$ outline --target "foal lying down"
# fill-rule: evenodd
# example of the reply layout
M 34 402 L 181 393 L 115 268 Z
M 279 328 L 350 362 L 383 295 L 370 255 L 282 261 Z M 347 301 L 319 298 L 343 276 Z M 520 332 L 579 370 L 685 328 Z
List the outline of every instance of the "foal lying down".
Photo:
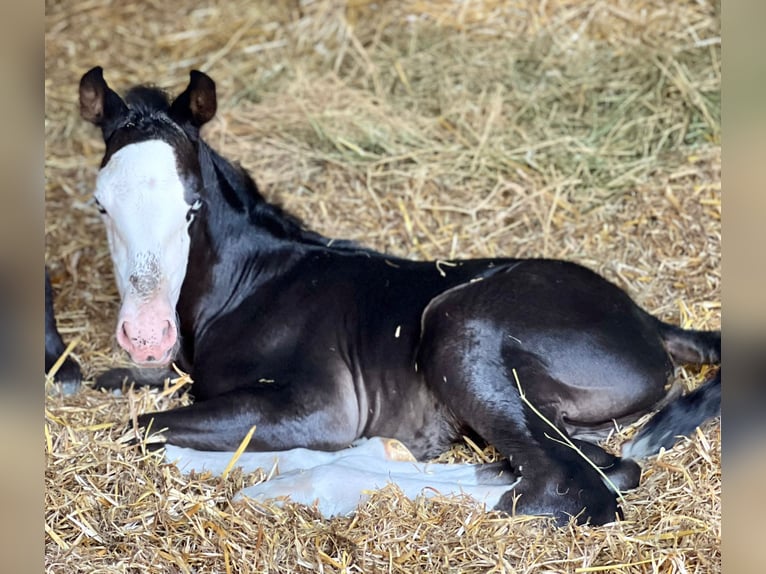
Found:
M 264 199 L 248 172 L 215 152 L 202 138 L 199 129 L 215 115 L 217 104 L 214 80 L 193 70 L 188 87 L 173 100 L 155 87 L 137 86 L 121 97 L 109 87 L 99 66 L 84 74 L 80 84 L 80 114 L 101 129 L 106 148 L 94 191 L 105 224 L 122 303 L 115 338 L 141 369 L 108 371 L 98 380 L 101 387 L 120 387 L 126 379 L 140 384 L 161 385 L 173 360 L 193 378 L 193 405 L 139 416 L 140 427 L 161 430 L 168 445 L 205 451 L 235 451 L 252 427 L 256 428 L 247 446 L 250 451 L 340 451 L 361 438 L 390 437 L 401 441 L 419 462 L 436 456 L 465 434 L 492 444 L 506 459 L 502 464 L 470 470 L 463 484 L 499 487 L 479 494 L 490 506 L 510 513 L 552 515 L 561 524 L 572 518 L 595 525 L 613 521 L 619 513 L 615 490 L 636 487 L 641 471 L 634 460 L 657 452 L 720 412 L 720 369 L 696 391 L 681 397 L 673 380 L 677 364 L 720 364 L 720 332 L 685 330 L 659 320 L 638 307 L 622 289 L 578 264 L 559 260 L 502 258 L 426 262 L 393 257 L 349 242 L 329 239 L 303 227 L 297 219 Z M 606 453 L 595 441 L 615 427 L 660 409 L 618 458 Z

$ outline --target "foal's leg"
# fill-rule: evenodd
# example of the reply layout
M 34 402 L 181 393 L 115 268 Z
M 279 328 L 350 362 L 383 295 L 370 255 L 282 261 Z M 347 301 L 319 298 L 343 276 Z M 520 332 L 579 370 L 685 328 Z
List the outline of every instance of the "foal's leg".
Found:
M 47 269 L 45 273 L 45 372 L 49 373 L 54 365 L 67 348 L 58 330 L 55 315 L 53 301 L 53 293 Z M 72 357 L 67 357 L 60 366 L 54 377 L 55 381 L 60 384 L 60 388 L 63 394 L 68 395 L 76 393 L 80 386 L 82 378 L 82 374 L 79 364 L 74 361 Z
M 169 367 L 155 368 L 123 367 L 117 367 L 104 372 L 97 376 L 94 382 L 94 388 L 112 391 L 117 391 L 132 385 L 136 387 L 163 387 L 166 380 L 174 378 L 178 375 Z
M 560 419 L 553 402 L 567 388 L 548 373 L 541 361 L 504 344 L 502 339 L 476 321 L 459 329 L 449 328 L 449 316 L 442 313 L 447 322 L 425 317 L 419 361 L 427 381 L 437 395 L 452 411 L 458 421 L 468 425 L 509 459 L 515 472 L 521 476 L 520 482 L 503 496 L 498 504 L 499 509 L 522 514 L 553 515 L 561 525 L 575 515 L 579 523 L 588 522 L 599 524 L 614 521 L 619 513 L 615 493 L 609 489 L 594 468 L 569 446 L 563 443 L 561 436 L 522 399 L 511 369 L 516 367 L 522 389 L 535 389 L 534 396 L 550 396 L 553 403 L 534 405 L 552 423 Z M 586 448 L 607 464 L 615 462 L 604 451 L 594 446 Z M 632 484 L 636 477 L 622 478 L 615 474 L 619 483 Z M 625 469 L 638 468 L 629 464 Z
M 641 473 L 641 468 L 634 460 L 620 457 L 610 454 L 598 445 L 577 439 L 571 439 L 574 445 L 593 463 L 605 474 L 611 483 L 610 489 L 612 485 L 620 491 L 630 490 L 635 488 L 639 485 Z
M 230 451 L 237 448 L 253 426 L 256 428 L 246 449 L 254 451 L 285 450 L 299 447 L 321 450 L 336 450 L 349 446 L 357 437 L 356 422 L 351 411 L 341 401 L 333 400 L 331 393 L 296 393 L 287 386 L 263 383 L 240 389 L 167 411 L 142 414 L 138 418 L 139 425 L 154 432 L 161 432 L 168 443 L 197 450 Z
M 468 356 L 463 362 L 452 356 L 449 364 L 443 355 L 424 368 L 428 381 L 460 420 L 464 421 L 509 459 L 514 470 L 521 475 L 521 482 L 501 498 L 497 508 L 510 512 L 514 511 L 520 514 L 551 515 L 562 525 L 572 516 L 577 516 L 578 523 L 590 522 L 598 524 L 614 521 L 619 513 L 615 495 L 605 484 L 597 472 L 578 454 L 570 447 L 562 443 L 561 437 L 524 403 L 515 388 L 515 384 L 504 372 L 503 366 L 491 365 L 479 366 L 480 358 Z M 541 373 L 533 377 L 522 375 L 525 382 L 530 385 L 551 383 Z

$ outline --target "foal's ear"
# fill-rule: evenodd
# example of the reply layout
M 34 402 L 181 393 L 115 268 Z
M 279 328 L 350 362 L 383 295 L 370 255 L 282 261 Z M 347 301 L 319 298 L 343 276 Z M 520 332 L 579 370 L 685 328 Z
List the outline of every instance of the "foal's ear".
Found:
M 193 69 L 190 73 L 190 82 L 186 89 L 171 104 L 170 115 L 180 121 L 187 120 L 196 127 L 200 127 L 214 117 L 217 107 L 215 83 L 211 78 L 202 72 Z
M 106 134 L 114 119 L 123 116 L 128 110 L 126 105 L 117 93 L 109 88 L 103 77 L 103 68 L 97 66 L 88 71 L 81 79 L 79 88 L 80 110 L 81 116 L 86 120 L 102 128 Z

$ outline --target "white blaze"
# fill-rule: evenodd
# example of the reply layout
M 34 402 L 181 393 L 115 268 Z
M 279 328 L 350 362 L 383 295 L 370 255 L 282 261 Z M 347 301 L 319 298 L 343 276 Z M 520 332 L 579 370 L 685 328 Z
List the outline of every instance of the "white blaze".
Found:
M 189 208 L 184 196 L 184 188 L 173 148 L 162 140 L 151 140 L 128 145 L 113 154 L 97 177 L 95 197 L 107 213 L 104 217 L 116 280 L 123 301 L 117 331 L 119 341 L 137 363 L 166 363 L 172 359 L 171 348 L 175 343 L 177 330 L 175 309 L 186 270 L 190 243 L 186 218 Z

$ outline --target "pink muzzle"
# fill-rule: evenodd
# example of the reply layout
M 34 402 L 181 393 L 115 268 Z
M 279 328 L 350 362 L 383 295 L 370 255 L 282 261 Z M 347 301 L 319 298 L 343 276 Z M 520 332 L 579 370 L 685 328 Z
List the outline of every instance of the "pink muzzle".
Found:
M 156 298 L 139 304 L 136 308 L 131 305 L 124 303 L 118 321 L 116 336 L 119 345 L 128 352 L 132 360 L 140 366 L 165 366 L 173 359 L 176 343 L 178 338 L 174 312 L 168 305 Z

